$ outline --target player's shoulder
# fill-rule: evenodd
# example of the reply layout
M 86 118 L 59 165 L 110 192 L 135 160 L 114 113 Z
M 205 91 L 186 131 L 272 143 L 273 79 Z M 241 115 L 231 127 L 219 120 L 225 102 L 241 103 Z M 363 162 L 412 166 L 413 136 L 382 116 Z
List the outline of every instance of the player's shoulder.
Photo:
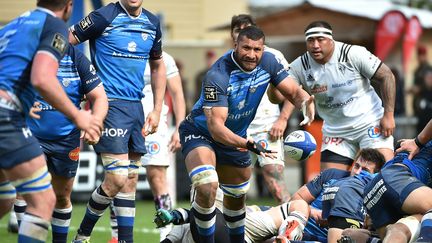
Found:
M 148 18 L 151 23 L 155 25 L 159 25 L 160 20 L 159 19 L 157 16 L 148 10 L 144 8 L 142 8 L 142 15 L 144 15 Z
M 350 173 L 349 171 L 332 168 L 324 170 L 321 174 L 321 177 L 325 180 L 338 179 L 347 177 L 351 174 Z
M 362 55 L 368 52 L 368 50 L 364 47 L 363 46 L 346 43 L 335 41 L 335 51 L 338 58 L 338 62 L 346 62 L 350 60 L 357 55 Z

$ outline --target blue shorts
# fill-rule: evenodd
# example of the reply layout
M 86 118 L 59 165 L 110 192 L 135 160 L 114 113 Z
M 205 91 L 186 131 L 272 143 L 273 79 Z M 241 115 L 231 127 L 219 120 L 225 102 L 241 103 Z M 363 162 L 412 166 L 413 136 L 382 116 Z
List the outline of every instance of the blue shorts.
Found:
M 112 100 L 114 101 L 109 101 L 109 110 L 104 122 L 104 129 L 99 142 L 94 146 L 95 152 L 99 153 L 126 154 L 130 152 L 138 153 L 142 155 L 146 153 L 145 140 L 141 132 L 144 124 L 144 114 L 141 101 Z
M 416 189 L 425 185 L 412 175 L 407 167 L 395 164 L 382 169 L 380 173 L 370 182 L 366 185 L 363 196 L 364 198 L 364 204 L 371 218 L 375 228 L 379 228 L 395 222 L 406 215 L 402 210 L 403 203 L 411 192 Z
M 233 147 L 224 145 L 215 141 L 211 138 L 204 135 L 190 122 L 185 120 L 181 124 L 179 128 L 180 137 L 180 141 L 182 146 L 182 152 L 185 158 L 189 152 L 194 149 L 201 146 L 207 147 L 211 149 L 215 152 L 216 156 L 216 160 L 217 164 L 228 165 L 245 168 L 251 165 L 251 160 L 248 151 L 243 152 Z
M 79 163 L 80 141 L 80 130 L 75 130 L 70 134 L 63 138 L 56 140 L 47 140 L 39 139 L 42 149 L 46 157 L 49 172 L 55 175 L 61 176 L 69 178 L 75 177 Z
M 26 123 L 25 118 L 22 113 L 2 108 L 0 108 L 0 168 L 5 169 L 9 169 L 19 164 L 30 160 L 42 154 L 38 141 L 32 134 Z

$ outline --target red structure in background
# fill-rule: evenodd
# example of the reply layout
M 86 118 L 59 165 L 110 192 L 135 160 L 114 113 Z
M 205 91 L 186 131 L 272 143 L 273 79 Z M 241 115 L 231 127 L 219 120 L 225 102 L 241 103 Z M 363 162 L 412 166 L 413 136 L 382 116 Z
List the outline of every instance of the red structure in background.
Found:
M 384 61 L 402 34 L 405 29 L 407 22 L 406 18 L 402 12 L 395 10 L 393 10 L 386 13 L 379 22 L 377 26 L 375 37 L 375 55 L 379 58 Z
M 412 16 L 408 22 L 405 33 L 403 41 L 403 66 L 405 73 L 408 69 L 408 65 L 410 58 L 416 47 L 417 43 L 418 40 L 422 33 L 422 28 L 418 18 L 416 16 Z

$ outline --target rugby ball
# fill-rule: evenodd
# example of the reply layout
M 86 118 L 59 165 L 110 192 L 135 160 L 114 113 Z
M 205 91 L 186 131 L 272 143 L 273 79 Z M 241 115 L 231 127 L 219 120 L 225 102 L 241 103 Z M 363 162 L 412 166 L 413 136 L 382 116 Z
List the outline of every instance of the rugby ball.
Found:
M 312 135 L 309 132 L 301 130 L 297 130 L 292 132 L 285 138 L 284 143 L 284 149 L 285 153 L 288 157 L 297 161 L 302 161 L 308 158 L 314 154 L 316 150 L 316 141 Z

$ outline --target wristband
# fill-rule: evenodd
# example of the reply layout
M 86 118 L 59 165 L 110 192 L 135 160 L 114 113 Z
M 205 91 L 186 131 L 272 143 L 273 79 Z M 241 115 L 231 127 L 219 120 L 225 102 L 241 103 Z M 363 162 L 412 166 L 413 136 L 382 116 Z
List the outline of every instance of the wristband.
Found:
M 417 148 L 421 148 L 420 149 L 424 147 L 424 146 L 419 140 L 417 135 L 414 140 L 415 144 L 419 147 Z
M 259 155 L 261 155 L 261 153 L 267 153 L 271 151 L 263 148 L 260 144 L 253 141 L 248 140 L 246 144 L 246 148 L 250 151 L 255 153 Z

